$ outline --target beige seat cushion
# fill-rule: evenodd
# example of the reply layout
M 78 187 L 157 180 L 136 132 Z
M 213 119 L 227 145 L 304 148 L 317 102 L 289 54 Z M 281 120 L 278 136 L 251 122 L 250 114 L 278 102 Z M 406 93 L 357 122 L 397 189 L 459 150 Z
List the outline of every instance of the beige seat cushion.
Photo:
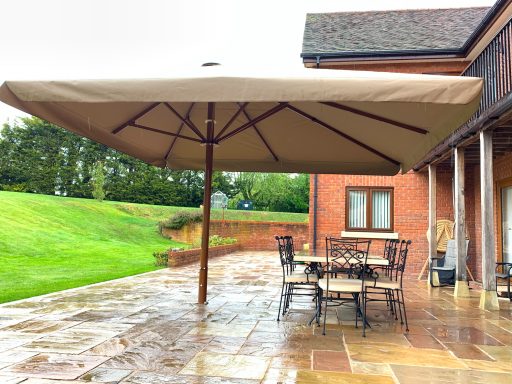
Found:
M 367 288 L 371 288 L 390 289 L 395 290 L 400 289 L 400 285 L 399 283 L 395 281 L 389 280 L 389 278 L 384 277 L 382 278 L 378 278 L 377 280 L 371 279 L 365 280 L 365 285 Z
M 348 292 L 352 293 L 361 292 L 362 288 L 362 281 L 357 279 L 343 279 L 329 278 L 329 291 L 340 292 Z M 319 287 L 324 290 L 328 289 L 327 288 L 327 278 L 323 278 L 319 280 Z
M 293 271 L 291 274 L 285 277 L 285 282 L 288 283 L 316 283 L 318 282 L 318 278 L 316 274 L 307 274 L 302 271 Z

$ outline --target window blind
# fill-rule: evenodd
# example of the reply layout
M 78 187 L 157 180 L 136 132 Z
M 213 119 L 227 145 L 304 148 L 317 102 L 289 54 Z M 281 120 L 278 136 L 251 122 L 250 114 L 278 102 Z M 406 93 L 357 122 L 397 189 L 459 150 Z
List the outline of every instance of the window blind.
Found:
M 375 229 L 389 229 L 391 226 L 391 216 L 390 211 L 391 199 L 391 195 L 390 191 L 378 191 L 374 190 L 372 193 L 372 227 Z
M 349 191 L 349 227 L 354 228 L 365 228 L 367 224 L 366 221 L 366 205 L 367 195 L 366 191 L 355 191 L 351 190 L 353 191 Z

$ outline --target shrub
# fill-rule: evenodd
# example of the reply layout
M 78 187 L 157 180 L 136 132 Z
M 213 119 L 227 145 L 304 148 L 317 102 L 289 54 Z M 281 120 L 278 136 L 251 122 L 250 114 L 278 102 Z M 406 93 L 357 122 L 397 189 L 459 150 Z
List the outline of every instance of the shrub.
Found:
M 155 259 L 155 265 L 158 266 L 167 266 L 168 264 L 168 256 L 169 250 L 164 250 L 166 251 L 159 251 L 153 252 L 153 256 Z
M 224 245 L 233 244 L 237 242 L 237 238 L 222 237 L 219 235 L 213 235 L 209 237 L 209 245 L 210 247 Z M 193 248 L 197 248 L 201 247 L 201 240 L 200 238 L 193 241 L 192 246 Z
M 224 238 L 218 235 L 214 235 L 209 237 L 209 246 L 215 246 L 224 245 L 233 244 L 237 242 L 237 239 L 228 237 Z
M 195 223 L 202 222 L 203 216 L 202 212 L 192 211 L 194 212 L 186 211 L 179 211 L 168 219 L 160 222 L 158 227 L 161 233 L 163 228 L 178 230 L 182 228 L 186 225 L 191 223 Z

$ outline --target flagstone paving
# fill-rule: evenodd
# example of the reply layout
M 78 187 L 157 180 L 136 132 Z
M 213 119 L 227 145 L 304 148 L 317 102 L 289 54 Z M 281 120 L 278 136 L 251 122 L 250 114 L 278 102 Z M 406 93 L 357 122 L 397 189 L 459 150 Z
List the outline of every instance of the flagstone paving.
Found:
M 500 299 L 501 309 L 498 313 L 478 310 L 479 291 L 472 288 L 470 299 L 455 299 L 451 288 L 428 288 L 424 281 L 407 280 L 405 293 L 410 327 L 409 333 L 388 313 L 383 303 L 369 303 L 368 314 L 372 327 L 362 339 L 361 329 L 355 329 L 353 308 L 343 307 L 328 310 L 327 335 L 322 335 L 322 328 L 307 325 L 313 310 L 312 298 L 303 297 L 292 301 L 292 310 L 280 322 L 276 322 L 281 280 L 281 270 L 278 257 L 269 251 L 234 254 L 210 260 L 208 305 L 196 305 L 198 264 L 174 269 L 166 269 L 118 280 L 0 305 L 0 384 L 51 384 L 92 383 L 157 384 L 344 383 L 512 383 L 512 306 L 508 300 Z

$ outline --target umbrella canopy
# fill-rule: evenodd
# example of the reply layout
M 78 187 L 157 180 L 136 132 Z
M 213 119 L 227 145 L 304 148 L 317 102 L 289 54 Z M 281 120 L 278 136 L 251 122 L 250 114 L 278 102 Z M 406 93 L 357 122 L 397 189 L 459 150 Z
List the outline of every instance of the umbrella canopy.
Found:
M 206 130 L 207 102 L 215 102 L 215 130 L 213 140 L 216 144 L 213 168 L 217 170 L 236 171 L 294 172 L 394 175 L 401 169 L 406 172 L 437 144 L 470 117 L 479 103 L 482 80 L 475 78 L 306 69 L 295 71 L 257 75 L 238 74 L 219 67 L 202 67 L 199 72 L 165 79 L 54 81 L 7 81 L 0 87 L 0 99 L 8 104 L 155 165 L 179 169 L 204 169 L 205 151 L 200 145 L 207 141 Z
M 160 79 L 53 81 L 7 81 L 0 88 L 0 100 L 19 109 L 155 165 L 177 169 L 205 169 L 205 191 L 199 297 L 201 303 L 206 302 L 206 292 L 211 179 L 212 170 L 367 174 L 393 175 L 400 171 L 407 171 L 435 146 L 469 118 L 476 110 L 481 96 L 482 80 L 475 78 L 305 69 L 283 73 L 244 74 L 226 70 L 222 67 L 204 67 L 195 73 Z

